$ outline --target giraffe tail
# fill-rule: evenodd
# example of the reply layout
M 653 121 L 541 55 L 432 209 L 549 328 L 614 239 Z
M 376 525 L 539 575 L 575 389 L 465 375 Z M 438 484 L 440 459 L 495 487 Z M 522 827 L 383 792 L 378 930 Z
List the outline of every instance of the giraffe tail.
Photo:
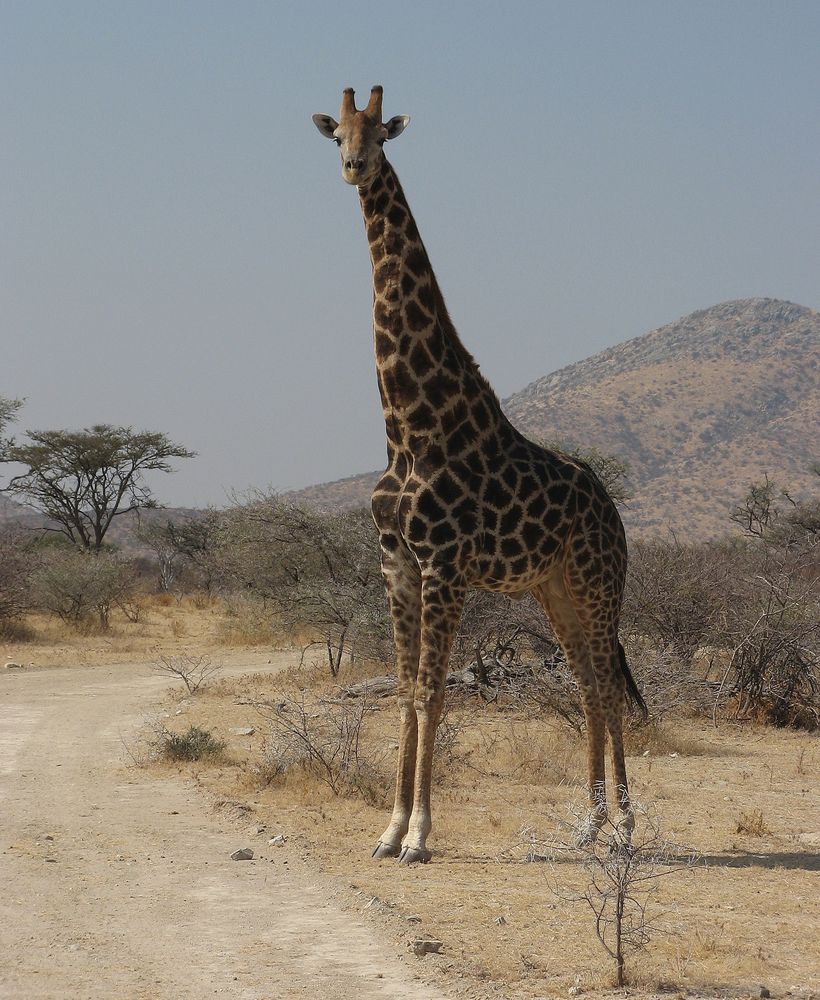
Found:
M 628 665 L 623 645 L 619 641 L 618 645 L 619 661 L 621 670 L 625 680 L 626 688 L 627 698 L 633 705 L 639 709 L 644 720 L 648 719 L 649 711 L 641 692 L 636 683 Z

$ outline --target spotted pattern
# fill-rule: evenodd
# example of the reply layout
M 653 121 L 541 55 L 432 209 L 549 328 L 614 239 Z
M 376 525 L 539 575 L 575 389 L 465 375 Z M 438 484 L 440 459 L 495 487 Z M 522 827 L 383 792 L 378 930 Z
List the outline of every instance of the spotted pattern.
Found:
M 396 174 L 382 152 L 374 176 L 358 187 L 372 263 L 374 344 L 377 376 L 386 427 L 388 464 L 372 496 L 372 513 L 380 535 L 383 572 L 392 616 L 397 658 L 400 738 L 396 795 L 392 818 L 373 855 L 425 861 L 431 856 L 425 844 L 431 827 L 430 788 L 434 736 L 442 708 L 450 647 L 468 587 L 514 594 L 533 593 L 549 617 L 580 685 L 587 725 L 590 815 L 583 837 L 593 839 L 606 815 L 604 744 L 609 732 L 620 814 L 619 827 L 628 840 L 632 825 L 621 731 L 627 683 L 637 693 L 619 654 L 618 627 L 627 562 L 625 534 L 616 507 L 596 477 L 583 463 L 530 442 L 507 421 L 497 397 L 455 332 L 424 246 Z

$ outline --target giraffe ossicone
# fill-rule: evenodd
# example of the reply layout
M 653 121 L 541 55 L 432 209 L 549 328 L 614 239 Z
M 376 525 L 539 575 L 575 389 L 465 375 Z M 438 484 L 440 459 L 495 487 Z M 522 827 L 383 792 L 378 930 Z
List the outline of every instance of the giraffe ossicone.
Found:
M 593 841 L 606 818 L 604 749 L 608 731 L 619 810 L 618 829 L 627 843 L 634 824 L 624 759 L 622 720 L 627 695 L 646 714 L 646 706 L 628 667 L 618 633 L 627 559 L 625 534 L 616 506 L 592 470 L 581 461 L 530 442 L 506 418 L 497 397 L 457 335 L 399 180 L 384 153 L 383 144 L 401 134 L 410 120 L 404 115 L 382 122 L 382 87 L 373 87 L 366 109 L 356 110 L 353 89 L 345 89 L 338 121 L 327 115 L 313 115 L 317 129 L 340 147 L 343 179 L 358 188 L 372 264 L 374 345 L 378 383 L 386 426 L 388 464 L 372 495 L 372 513 L 379 533 L 382 567 L 395 637 L 400 727 L 395 800 L 391 820 L 372 852 L 375 858 L 396 857 L 402 862 L 429 861 L 427 841 L 432 825 L 430 793 L 434 739 L 442 709 L 451 644 L 469 587 L 521 596 L 531 592 L 545 611 L 577 679 L 585 712 L 590 808 L 581 837 Z

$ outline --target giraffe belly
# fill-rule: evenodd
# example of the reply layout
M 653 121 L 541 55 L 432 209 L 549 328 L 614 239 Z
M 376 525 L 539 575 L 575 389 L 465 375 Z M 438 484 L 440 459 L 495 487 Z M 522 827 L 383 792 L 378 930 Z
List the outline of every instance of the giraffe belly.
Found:
M 526 572 L 516 573 L 509 571 L 507 576 L 502 575 L 500 567 L 494 565 L 492 573 L 488 574 L 479 573 L 470 583 L 474 588 L 484 591 L 502 593 L 514 599 L 521 599 L 552 574 L 557 560 L 553 559 L 545 562 L 539 562 Z

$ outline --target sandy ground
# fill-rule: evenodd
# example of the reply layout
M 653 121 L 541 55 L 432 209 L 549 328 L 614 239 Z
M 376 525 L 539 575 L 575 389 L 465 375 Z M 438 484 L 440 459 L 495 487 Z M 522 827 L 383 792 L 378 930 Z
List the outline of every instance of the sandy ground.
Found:
M 503 1000 L 609 994 L 614 970 L 595 937 L 593 916 L 585 905 L 573 902 L 588 880 L 577 860 L 562 857 L 554 864 L 526 864 L 530 832 L 552 841 L 572 804 L 583 801 L 584 744 L 553 719 L 535 719 L 471 700 L 453 704 L 448 722 L 457 735 L 453 751 L 438 760 L 433 802 L 432 863 L 408 868 L 370 858 L 370 848 L 387 820 L 395 753 L 396 708 L 389 698 L 368 718 L 360 750 L 366 760 L 380 761 L 368 794 L 333 795 L 324 782 L 298 769 L 272 778 L 267 767 L 271 737 L 269 722 L 252 707 L 256 697 L 277 701 L 288 678 L 259 676 L 220 681 L 185 703 L 184 715 L 169 723 L 180 730 L 196 723 L 228 743 L 226 759 L 184 766 L 206 792 L 246 803 L 248 814 L 289 834 L 281 853 L 336 882 L 340 900 L 395 941 L 397 952 L 406 945 L 411 915 L 415 932 L 443 941 L 443 952 L 420 961 L 424 975 L 452 990 Z M 820 743 L 816 735 L 748 725 L 677 719 L 630 735 L 628 762 L 634 794 L 661 823 L 683 857 L 692 848 L 700 857 L 691 872 L 664 875 L 648 905 L 652 936 L 647 950 L 627 958 L 632 997 L 675 996 L 813 998 L 820 989 L 820 912 L 817 889 L 820 866 L 820 797 L 816 791 Z M 307 690 L 312 699 L 323 697 L 320 672 L 291 675 L 289 691 Z M 231 736 L 234 727 L 257 726 L 250 738 Z M 639 815 L 637 836 L 645 836 L 646 822 Z
M 148 601 L 140 622 L 118 621 L 109 634 L 79 636 L 46 619 L 32 618 L 34 639 L 0 646 L 0 997 L 181 1000 L 218 995 L 246 998 L 328 997 L 525 1000 L 581 995 L 611 997 L 612 967 L 595 938 L 589 912 L 566 900 L 583 883 L 579 866 L 525 864 L 528 830 L 550 836 L 569 805 L 582 797 L 583 745 L 552 719 L 531 719 L 468 700 L 451 711 L 453 746 L 437 764 L 431 865 L 405 867 L 370 860 L 370 847 L 387 820 L 395 752 L 395 705 L 387 699 L 366 722 L 363 751 L 374 767 L 369 793 L 337 795 L 300 769 L 273 781 L 266 774 L 271 724 L 254 709 L 253 700 L 305 689 L 314 700 L 334 691 L 323 667 L 278 673 L 298 656 L 222 645 L 224 610 L 213 601 Z M 678 719 L 649 742 L 632 743 L 628 764 L 634 794 L 655 809 L 672 840 L 700 851 L 701 863 L 690 874 L 663 880 L 653 910 L 660 920 L 647 952 L 628 960 L 632 997 L 758 997 L 764 985 L 775 999 L 814 1000 L 820 992 L 820 800 L 817 783 L 820 742 L 815 734 Z M 215 761 L 137 766 L 128 754 L 144 757 L 147 719 L 160 712 L 171 730 L 201 725 L 227 744 Z M 159 653 L 208 653 L 225 664 L 224 674 L 193 698 L 149 667 Z M 415 958 L 406 945 L 417 936 L 442 940 L 443 954 Z M 257 854 L 252 862 L 231 862 L 229 853 L 249 845 Z M 6 658 L 26 664 L 24 670 L 1 670 Z M 283 831 L 284 846 L 268 846 L 268 837 Z M 255 726 L 249 738 L 232 730 Z
M 229 853 L 249 843 L 246 833 L 230 816 L 213 813 L 189 782 L 168 780 L 129 764 L 126 748 L 170 684 L 144 664 L 123 664 L 5 671 L 0 676 L 0 996 L 11 998 L 83 998 L 177 1000 L 215 995 L 248 999 L 301 997 L 422 998 L 433 1000 L 444 995 L 415 979 L 414 957 L 398 958 L 394 943 L 379 940 L 378 929 L 335 904 L 333 886 L 324 878 L 286 862 L 257 835 L 253 862 L 232 862 Z M 267 655 L 250 655 L 236 666 L 245 673 L 255 666 L 271 670 Z

